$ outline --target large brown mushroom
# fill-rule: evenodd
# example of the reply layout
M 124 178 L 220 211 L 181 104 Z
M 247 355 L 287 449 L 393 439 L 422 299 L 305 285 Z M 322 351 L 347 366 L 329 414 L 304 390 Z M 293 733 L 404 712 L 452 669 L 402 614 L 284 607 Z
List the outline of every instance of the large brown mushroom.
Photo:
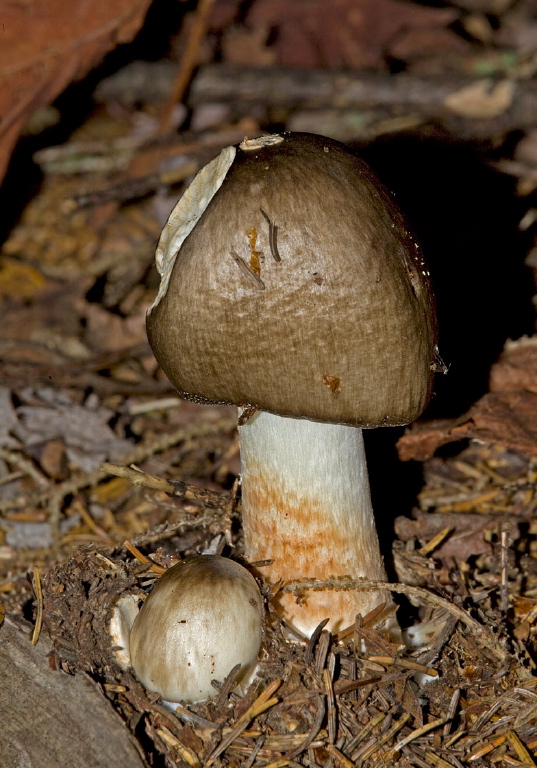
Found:
M 418 417 L 430 398 L 436 350 L 436 322 L 429 276 L 421 252 L 394 203 L 367 166 L 341 143 L 313 134 L 285 133 L 243 141 L 238 148 L 229 147 L 199 173 L 170 216 L 157 249 L 157 265 L 162 276 L 160 292 L 147 318 L 149 340 L 159 363 L 183 397 L 199 402 L 236 404 L 251 415 L 239 428 L 241 446 L 243 522 L 246 557 L 251 561 L 272 560 L 261 572 L 270 583 L 297 579 L 382 578 L 386 577 L 376 535 L 361 428 L 407 424 Z M 278 609 L 295 628 L 308 635 L 326 617 L 334 631 L 352 623 L 357 613 L 365 614 L 390 597 L 381 591 L 309 591 L 298 603 L 289 592 L 278 600 Z

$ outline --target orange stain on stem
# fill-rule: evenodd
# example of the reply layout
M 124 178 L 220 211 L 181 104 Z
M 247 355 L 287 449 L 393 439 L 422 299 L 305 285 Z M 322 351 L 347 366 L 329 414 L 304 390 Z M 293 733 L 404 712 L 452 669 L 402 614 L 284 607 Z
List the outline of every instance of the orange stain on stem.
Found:
M 385 579 L 385 572 L 367 545 L 366 536 L 361 540 L 355 524 L 337 523 L 323 504 L 314 498 L 278 492 L 278 485 L 261 473 L 249 473 L 247 480 L 243 485 L 243 513 L 246 556 L 250 562 L 273 560 L 271 565 L 260 568 L 260 574 L 269 583 L 314 579 L 325 580 L 347 577 L 354 578 Z M 311 632 L 319 622 L 328 617 L 332 619 L 328 627 L 333 631 L 337 631 L 353 622 L 357 613 L 366 614 L 382 602 L 391 602 L 387 593 L 360 591 L 306 590 L 299 600 L 291 593 L 279 594 L 273 602 L 279 614 L 301 631 Z

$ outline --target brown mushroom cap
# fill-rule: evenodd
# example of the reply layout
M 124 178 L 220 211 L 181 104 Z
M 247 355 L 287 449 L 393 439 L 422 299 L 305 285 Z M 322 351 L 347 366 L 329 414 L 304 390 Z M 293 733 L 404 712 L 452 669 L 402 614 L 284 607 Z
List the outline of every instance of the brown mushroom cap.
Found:
M 153 351 L 170 380 L 184 397 L 202 401 L 251 406 L 279 415 L 365 427 L 413 422 L 426 406 L 431 392 L 436 340 L 434 303 L 424 259 L 396 206 L 366 165 L 341 143 L 316 135 L 287 132 L 264 143 L 263 139 L 242 142 L 219 188 L 177 253 L 166 291 L 148 314 L 148 334 Z

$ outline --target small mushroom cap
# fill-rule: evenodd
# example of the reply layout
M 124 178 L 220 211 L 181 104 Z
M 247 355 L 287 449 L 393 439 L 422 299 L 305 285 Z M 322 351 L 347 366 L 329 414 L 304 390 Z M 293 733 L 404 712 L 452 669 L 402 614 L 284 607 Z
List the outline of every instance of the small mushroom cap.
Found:
M 210 684 L 212 680 L 222 681 L 237 664 L 241 665 L 240 681 L 251 671 L 256 662 L 262 640 L 262 599 L 255 580 L 247 570 L 237 563 L 226 558 L 214 555 L 191 556 L 174 566 L 159 579 L 138 614 L 131 629 L 129 647 L 131 665 L 138 679 L 149 689 L 157 692 L 167 701 L 196 702 L 216 696 L 218 691 Z
M 175 208 L 158 250 L 163 282 L 157 301 L 148 314 L 148 336 L 156 357 L 173 384 L 185 398 L 206 402 L 252 405 L 277 415 L 365 427 L 409 423 L 421 413 L 430 398 L 435 357 L 436 331 L 434 300 L 423 256 L 394 203 L 367 166 L 341 143 L 313 134 L 288 133 L 245 141 L 232 153 L 229 148 L 201 172 Z M 174 239 L 170 229 L 189 234 Z M 204 200 L 192 214 L 192 200 Z

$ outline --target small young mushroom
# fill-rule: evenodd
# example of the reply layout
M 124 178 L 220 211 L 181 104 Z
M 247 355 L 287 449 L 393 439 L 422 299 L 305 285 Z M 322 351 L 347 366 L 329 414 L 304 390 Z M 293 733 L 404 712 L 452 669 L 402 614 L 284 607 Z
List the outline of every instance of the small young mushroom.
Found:
M 138 679 L 149 689 L 158 692 L 166 701 L 191 703 L 214 697 L 219 692 L 210 683 L 214 680 L 223 681 L 238 663 L 242 666 L 236 682 L 245 681 L 254 668 L 261 645 L 263 612 L 262 599 L 255 580 L 247 570 L 234 561 L 217 555 L 200 555 L 186 558 L 168 570 L 156 583 L 133 623 L 129 641 L 130 663 Z
M 313 134 L 285 133 L 243 141 L 238 148 L 229 147 L 200 171 L 171 214 L 159 243 L 156 259 L 162 286 L 147 318 L 148 337 L 158 362 L 183 397 L 199 402 L 235 404 L 244 409 L 239 424 L 242 470 L 242 493 L 245 552 L 249 562 L 272 561 L 260 571 L 269 583 L 292 580 L 384 579 L 385 573 L 377 539 L 362 438 L 362 428 L 407 424 L 418 417 L 430 398 L 436 354 L 436 317 L 429 275 L 421 252 L 394 203 L 367 166 L 341 143 Z M 309 636 L 322 619 L 330 618 L 329 628 L 337 631 L 391 598 L 385 591 L 340 590 L 304 591 L 299 601 L 289 592 L 275 598 L 276 607 L 292 626 Z

